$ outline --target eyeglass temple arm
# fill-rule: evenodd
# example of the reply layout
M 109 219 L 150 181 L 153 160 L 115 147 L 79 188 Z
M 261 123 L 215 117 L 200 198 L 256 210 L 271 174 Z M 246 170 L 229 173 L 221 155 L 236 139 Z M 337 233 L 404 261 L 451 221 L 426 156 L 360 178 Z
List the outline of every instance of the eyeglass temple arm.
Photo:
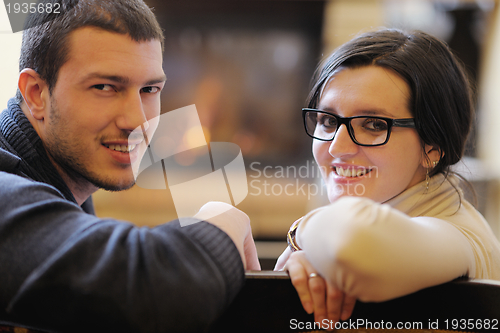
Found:
M 393 122 L 393 126 L 401 127 L 414 128 L 415 128 L 414 118 L 408 118 L 406 119 L 394 119 Z

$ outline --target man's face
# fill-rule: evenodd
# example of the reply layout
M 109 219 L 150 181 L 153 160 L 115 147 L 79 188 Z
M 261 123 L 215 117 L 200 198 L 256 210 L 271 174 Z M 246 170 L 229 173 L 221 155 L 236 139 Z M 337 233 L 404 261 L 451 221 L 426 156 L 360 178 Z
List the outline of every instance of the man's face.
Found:
M 129 36 L 105 31 L 95 28 L 86 27 L 75 31 L 70 35 L 68 60 L 60 69 L 57 81 L 50 99 L 50 108 L 41 136 L 47 151 L 59 172 L 80 186 L 92 185 L 109 190 L 121 190 L 131 187 L 135 182 L 131 166 L 133 161 L 142 157 L 146 146 L 142 136 L 128 139 L 131 132 L 160 114 L 160 92 L 164 85 L 165 77 L 162 67 L 162 54 L 160 41 L 154 40 L 143 42 L 132 41 Z M 150 125 L 148 131 L 154 131 L 155 125 Z

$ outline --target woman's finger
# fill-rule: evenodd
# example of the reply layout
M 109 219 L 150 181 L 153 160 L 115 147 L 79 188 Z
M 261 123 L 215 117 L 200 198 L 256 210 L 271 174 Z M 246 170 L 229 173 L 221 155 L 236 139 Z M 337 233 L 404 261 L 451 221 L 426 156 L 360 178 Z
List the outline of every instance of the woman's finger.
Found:
M 325 319 L 327 319 L 326 289 L 326 284 L 323 278 L 319 276 L 319 275 L 315 273 L 311 273 L 308 277 L 308 283 L 309 289 L 311 293 L 312 300 L 314 307 L 313 312 L 314 310 L 315 321 L 320 323 Z
M 340 318 L 342 320 L 348 320 L 352 313 L 356 302 L 356 298 L 354 297 L 345 295 L 342 307 L 342 310 Z
M 307 273 L 303 266 L 296 262 L 291 262 L 289 261 L 285 267 L 289 274 L 292 283 L 296 290 L 301 302 L 304 309 L 309 315 L 314 311 L 312 298 L 310 293 L 308 284 Z
M 337 288 L 327 283 L 327 293 L 326 297 L 327 311 L 328 319 L 335 323 L 339 321 L 341 314 L 343 310 L 343 304 L 345 296 L 343 292 Z

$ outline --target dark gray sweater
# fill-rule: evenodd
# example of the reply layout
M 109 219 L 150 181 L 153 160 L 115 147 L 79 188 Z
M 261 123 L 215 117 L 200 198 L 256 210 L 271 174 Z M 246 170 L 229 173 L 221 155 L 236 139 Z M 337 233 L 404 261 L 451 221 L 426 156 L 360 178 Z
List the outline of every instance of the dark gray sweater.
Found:
M 33 326 L 59 332 L 158 332 L 203 331 L 218 317 L 234 298 L 244 282 L 244 272 L 238 251 L 229 237 L 219 229 L 206 222 L 202 222 L 182 227 L 175 221 L 153 228 L 140 228 L 126 222 L 98 218 L 94 215 L 91 200 L 78 207 L 72 194 L 49 160 L 40 139 L 13 98 L 4 112 L 0 114 L 0 323 L 14 323 Z

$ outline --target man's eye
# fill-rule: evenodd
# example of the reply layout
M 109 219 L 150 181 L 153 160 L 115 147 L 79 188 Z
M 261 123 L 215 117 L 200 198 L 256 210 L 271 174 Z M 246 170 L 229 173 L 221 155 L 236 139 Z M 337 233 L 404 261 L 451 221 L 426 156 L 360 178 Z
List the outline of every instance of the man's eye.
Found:
M 150 87 L 145 87 L 141 89 L 143 91 L 141 92 L 148 93 L 156 93 L 160 91 L 161 89 L 159 87 L 153 86 L 148 86 Z
M 97 84 L 99 85 L 94 85 L 93 88 L 103 91 L 107 92 L 108 91 L 115 91 L 115 90 L 111 85 L 107 84 Z

